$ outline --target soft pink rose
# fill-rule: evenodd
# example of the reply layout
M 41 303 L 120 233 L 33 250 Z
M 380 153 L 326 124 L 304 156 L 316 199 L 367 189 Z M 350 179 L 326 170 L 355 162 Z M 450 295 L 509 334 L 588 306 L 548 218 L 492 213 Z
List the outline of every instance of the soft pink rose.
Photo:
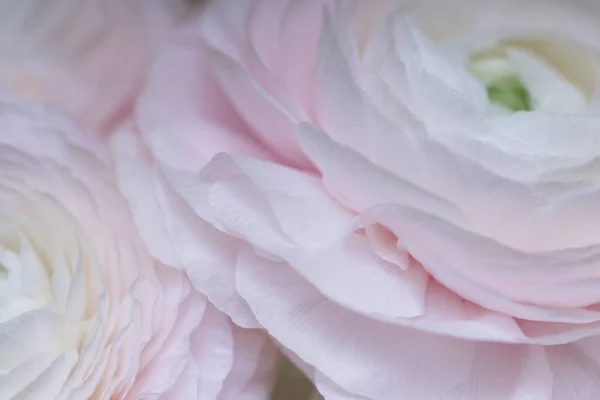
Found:
M 185 273 L 158 263 L 150 257 L 138 237 L 127 206 L 118 191 L 112 174 L 106 163 L 108 150 L 57 114 L 39 106 L 23 103 L 2 91 L 0 101 L 0 399 L 63 399 L 258 400 L 267 398 L 276 354 L 263 331 L 241 329 L 192 287 Z
M 598 45 L 598 6 L 556 1 L 454 1 L 415 10 L 414 20 L 407 19 L 408 1 L 362 2 L 292 1 L 243 0 L 235 2 L 215 1 L 199 23 L 180 33 L 155 66 L 137 108 L 135 122 L 118 133 L 113 142 L 122 190 L 130 203 L 143 238 L 152 253 L 166 264 L 186 269 L 196 287 L 241 326 L 264 326 L 308 373 L 325 399 L 420 400 L 555 400 L 600 398 L 600 229 L 599 128 L 594 65 L 586 47 Z M 470 55 L 482 45 L 504 46 L 504 38 L 522 40 L 505 48 L 497 61 L 527 88 L 534 111 L 514 113 L 490 100 L 483 81 L 469 72 Z M 441 41 L 434 43 L 419 27 Z
M 167 37 L 173 24 L 180 19 L 187 0 L 93 0 L 89 1 L 73 0 L 50 1 L 28 0 L 2 0 L 0 7 L 0 81 L 27 96 L 68 113 L 88 128 L 103 132 L 110 128 L 126 114 L 136 93 L 139 89 L 159 47 Z

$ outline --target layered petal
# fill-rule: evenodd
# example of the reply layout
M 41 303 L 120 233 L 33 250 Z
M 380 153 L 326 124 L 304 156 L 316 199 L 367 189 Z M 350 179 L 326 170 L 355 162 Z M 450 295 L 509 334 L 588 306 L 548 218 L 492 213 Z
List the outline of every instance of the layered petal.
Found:
M 597 118 L 592 100 L 586 113 L 573 113 L 594 96 L 596 73 L 589 50 L 598 36 L 589 16 L 598 9 L 578 2 L 573 7 L 551 0 L 545 10 L 539 1 L 515 2 L 413 2 L 393 0 L 365 6 L 359 2 L 272 2 L 248 0 L 235 5 L 215 1 L 198 24 L 192 24 L 165 52 L 145 90 L 132 125 L 112 139 L 121 188 L 129 201 L 144 240 L 156 257 L 187 272 L 195 286 L 239 325 L 265 328 L 315 384 L 324 399 L 511 399 L 560 400 L 566 398 L 594 399 L 600 389 L 596 351 L 600 321 L 596 271 L 600 230 L 596 227 L 598 184 Z M 468 69 L 471 55 L 488 45 L 503 49 L 535 96 L 574 95 L 551 103 L 562 107 L 512 113 L 491 101 L 487 85 Z M 191 86 L 169 79 L 171 59 Z M 209 235 L 223 246 L 206 247 Z M 547 62 L 534 67 L 531 62 L 543 58 Z M 553 81 L 539 86 L 538 77 Z

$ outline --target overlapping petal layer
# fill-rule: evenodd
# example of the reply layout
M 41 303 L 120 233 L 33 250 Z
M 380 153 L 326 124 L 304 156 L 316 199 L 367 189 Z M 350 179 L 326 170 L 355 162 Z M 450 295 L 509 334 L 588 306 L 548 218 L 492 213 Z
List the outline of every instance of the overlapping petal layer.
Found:
M 594 28 L 593 6 L 553 2 L 529 25 L 525 24 L 543 2 L 528 2 L 521 8 L 485 2 L 486 7 L 467 6 L 453 10 L 481 24 L 456 24 L 456 47 L 437 42 L 427 23 L 433 14 L 413 12 L 408 2 L 391 1 L 381 13 L 350 2 L 290 1 L 274 2 L 250 0 L 235 5 L 222 1 L 209 8 L 204 19 L 181 33 L 158 63 L 138 105 L 135 123 L 115 136 L 113 149 L 119 162 L 120 184 L 132 207 L 138 227 L 154 255 L 189 272 L 193 282 L 217 307 L 245 326 L 262 326 L 311 370 L 315 384 L 326 399 L 420 400 L 509 399 L 559 400 L 568 398 L 595 399 L 600 393 L 598 370 L 600 315 L 598 281 L 600 230 L 596 222 L 599 190 L 597 120 L 591 100 L 588 115 L 534 112 L 508 115 L 496 113 L 487 98 L 485 86 L 467 71 L 461 51 L 472 48 L 469 39 L 487 28 L 496 39 L 524 32 L 545 35 L 548 30 L 589 47 Z M 555 16 L 567 7 L 566 25 L 580 29 L 557 27 Z

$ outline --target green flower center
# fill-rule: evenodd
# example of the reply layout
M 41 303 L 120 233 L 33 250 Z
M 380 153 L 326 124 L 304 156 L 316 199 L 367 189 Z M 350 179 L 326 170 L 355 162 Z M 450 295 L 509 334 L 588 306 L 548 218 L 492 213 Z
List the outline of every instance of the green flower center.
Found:
M 514 75 L 510 76 L 502 76 L 491 81 L 487 86 L 487 91 L 488 97 L 491 102 L 504 107 L 515 112 L 522 111 L 531 111 L 532 109 L 530 94 L 519 77 Z
M 514 112 L 523 111 L 533 111 L 533 107 L 531 94 L 511 64 L 500 50 L 496 49 L 496 51 L 475 55 L 471 61 L 470 69 L 472 74 L 485 84 L 490 102 Z
M 567 114 L 579 114 L 585 111 L 588 105 L 588 97 L 578 84 L 570 78 L 574 73 L 567 74 L 562 71 L 571 71 L 552 58 L 554 54 L 540 45 L 536 47 L 532 44 L 505 41 L 477 49 L 471 55 L 468 68 L 471 74 L 485 86 L 490 104 L 496 106 L 489 110 L 495 114 L 499 112 L 503 114 L 498 107 L 510 113 L 536 111 Z

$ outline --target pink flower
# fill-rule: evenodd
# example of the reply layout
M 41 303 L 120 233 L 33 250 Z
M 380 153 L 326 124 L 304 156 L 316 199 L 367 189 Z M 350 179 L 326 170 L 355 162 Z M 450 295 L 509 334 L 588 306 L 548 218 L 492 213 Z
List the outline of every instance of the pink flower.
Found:
M 555 400 L 600 398 L 600 281 L 599 176 L 600 142 L 595 68 L 589 48 L 598 44 L 597 6 L 580 2 L 456 1 L 413 9 L 400 2 L 250 1 L 215 1 L 199 23 L 180 33 L 155 66 L 137 107 L 135 123 L 113 137 L 120 184 L 131 206 L 143 238 L 153 255 L 168 265 L 185 269 L 198 289 L 242 327 L 263 326 L 308 373 L 325 399 L 420 400 Z
M 103 132 L 109 129 L 128 112 L 132 102 L 159 47 L 167 37 L 172 26 L 184 9 L 184 0 L 167 1 L 163 0 L 94 0 L 90 1 L 66 0 L 45 4 L 36 0 L 23 0 L 15 2 L 4 0 L 0 17 L 0 82 L 29 97 L 64 111 L 88 128 Z
M 150 399 L 171 400 L 216 399 L 266 399 L 275 352 L 263 332 L 239 328 L 194 289 L 184 272 L 162 265 L 150 257 L 138 237 L 127 206 L 117 189 L 111 170 L 106 163 L 108 153 L 103 145 L 86 136 L 61 116 L 44 108 L 22 102 L 3 91 L 0 101 L 0 399 Z

